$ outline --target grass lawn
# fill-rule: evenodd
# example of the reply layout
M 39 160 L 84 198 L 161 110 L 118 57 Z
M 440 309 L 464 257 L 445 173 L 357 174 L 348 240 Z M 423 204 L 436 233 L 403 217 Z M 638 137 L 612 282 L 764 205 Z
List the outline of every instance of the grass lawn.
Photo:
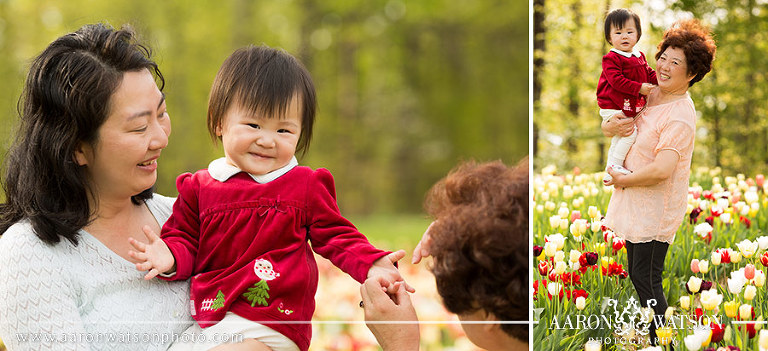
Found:
M 362 233 L 366 235 L 371 243 L 382 249 L 388 250 L 405 249 L 409 258 L 413 249 L 419 241 L 431 221 L 425 214 L 399 214 L 395 215 L 375 215 L 363 217 L 347 217 L 358 229 Z

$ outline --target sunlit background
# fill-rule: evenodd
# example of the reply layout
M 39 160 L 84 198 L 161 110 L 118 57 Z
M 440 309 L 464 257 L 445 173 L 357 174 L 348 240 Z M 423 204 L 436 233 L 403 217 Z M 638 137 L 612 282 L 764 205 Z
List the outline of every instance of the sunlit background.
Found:
M 392 250 L 402 248 L 410 252 L 428 224 L 421 205 L 427 189 L 461 160 L 500 160 L 512 165 L 528 152 L 528 9 L 527 1 L 483 0 L 438 0 L 410 1 L 390 0 L 348 1 L 270 0 L 192 1 L 0 0 L 0 152 L 7 150 L 16 125 L 16 105 L 30 61 L 54 39 L 87 23 L 106 22 L 117 27 L 129 23 L 152 48 L 166 80 L 165 91 L 173 126 L 170 145 L 161 156 L 157 191 L 167 195 L 175 195 L 174 179 L 178 174 L 203 168 L 223 152 L 212 144 L 205 128 L 208 92 L 215 74 L 223 60 L 235 49 L 253 43 L 283 48 L 303 61 L 313 76 L 319 96 L 319 111 L 312 143 L 301 163 L 315 168 L 326 167 L 335 175 L 340 209 L 379 247 Z M 359 299 L 358 284 L 331 266 L 322 273 L 320 295 L 333 286 L 332 296 L 319 295 L 317 318 L 362 320 L 362 311 L 356 307 Z M 360 324 L 316 326 L 313 350 L 351 350 L 376 348 L 370 333 Z M 427 320 L 451 319 L 434 293 L 434 282 L 425 265 L 411 267 L 406 264 L 403 269 L 418 291 L 415 297 L 420 318 Z M 423 350 L 472 350 L 456 324 L 422 326 Z

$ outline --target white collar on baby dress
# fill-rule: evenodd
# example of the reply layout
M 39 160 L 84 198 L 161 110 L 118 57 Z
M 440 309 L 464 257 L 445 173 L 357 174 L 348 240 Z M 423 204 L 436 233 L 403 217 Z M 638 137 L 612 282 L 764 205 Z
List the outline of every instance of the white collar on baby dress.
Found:
M 641 57 L 641 52 L 638 50 L 633 48 L 633 51 L 631 52 L 626 52 L 621 50 L 615 49 L 617 48 L 612 48 L 610 51 L 617 53 L 625 57 L 629 58 L 633 56 L 640 57 Z
M 236 174 L 242 172 L 242 170 L 235 166 L 228 163 L 224 157 L 211 161 L 208 167 L 208 171 L 211 176 L 218 181 L 224 182 Z M 250 174 L 248 175 L 258 183 L 263 184 L 274 180 L 285 174 L 293 168 L 298 165 L 296 157 L 294 155 L 287 165 L 263 175 L 258 175 Z

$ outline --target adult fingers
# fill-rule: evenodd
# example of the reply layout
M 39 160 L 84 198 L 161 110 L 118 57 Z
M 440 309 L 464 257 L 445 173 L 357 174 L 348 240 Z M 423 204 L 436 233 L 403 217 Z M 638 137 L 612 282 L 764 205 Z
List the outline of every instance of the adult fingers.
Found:
M 412 264 L 417 264 L 421 261 L 422 257 L 421 252 L 422 254 L 421 243 L 420 241 L 414 249 L 412 256 Z
M 402 286 L 399 286 L 395 294 L 395 300 L 397 305 L 403 307 L 408 308 L 412 308 L 412 302 L 410 298 L 410 296 L 406 290 L 405 286 L 401 285 Z
M 430 256 L 431 237 L 430 232 L 431 229 L 435 223 L 434 220 L 428 227 L 425 231 L 420 241 L 414 250 L 413 254 L 412 263 L 417 264 L 424 258 Z
M 364 293 L 363 303 L 365 307 L 382 306 L 393 303 L 388 294 L 381 288 L 391 286 L 383 277 L 374 277 L 366 280 L 361 287 L 361 289 Z

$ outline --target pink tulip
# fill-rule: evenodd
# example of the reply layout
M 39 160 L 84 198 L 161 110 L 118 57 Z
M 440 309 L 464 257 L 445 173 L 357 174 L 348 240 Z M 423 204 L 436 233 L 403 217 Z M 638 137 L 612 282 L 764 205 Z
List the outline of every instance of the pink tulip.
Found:
M 755 266 L 751 264 L 748 264 L 745 266 L 744 273 L 745 278 L 750 280 L 754 278 L 755 276 Z
M 580 211 L 577 210 L 573 210 L 571 214 L 570 221 L 573 222 L 578 219 L 581 219 L 581 216 Z
M 694 274 L 699 273 L 699 260 L 697 259 L 692 259 L 690 266 L 691 269 Z

